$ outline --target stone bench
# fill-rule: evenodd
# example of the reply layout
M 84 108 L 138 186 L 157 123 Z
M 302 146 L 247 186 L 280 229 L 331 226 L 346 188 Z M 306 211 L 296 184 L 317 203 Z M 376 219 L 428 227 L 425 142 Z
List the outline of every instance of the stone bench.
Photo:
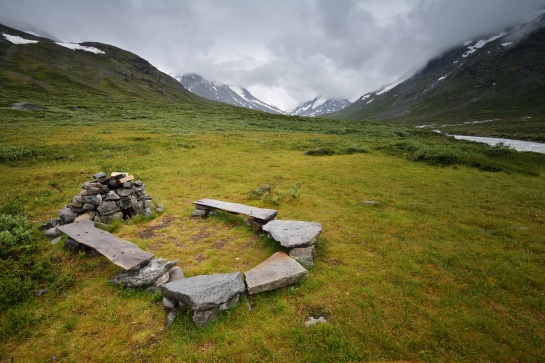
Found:
M 275 218 L 277 215 L 277 210 L 260 208 L 248 206 L 242 204 L 226 202 L 212 199 L 201 199 L 193 203 L 196 209 L 192 215 L 195 217 L 206 217 L 211 210 L 220 210 L 234 214 L 242 214 L 248 217 L 247 221 L 255 230 L 259 230 L 264 225 Z

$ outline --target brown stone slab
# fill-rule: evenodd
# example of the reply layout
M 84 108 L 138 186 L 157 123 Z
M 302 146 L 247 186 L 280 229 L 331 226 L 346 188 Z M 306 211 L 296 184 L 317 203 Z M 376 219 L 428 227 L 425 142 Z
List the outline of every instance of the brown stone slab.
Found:
M 153 254 L 142 250 L 134 244 L 128 241 L 119 238 L 105 231 L 95 228 L 92 220 L 84 220 L 56 227 L 78 242 L 93 248 L 110 260 L 113 263 L 127 270 L 136 269 L 153 258 Z
M 134 176 L 130 175 L 129 175 L 125 177 L 117 180 L 117 184 L 123 184 L 125 182 L 130 181 L 134 179 Z
M 239 214 L 243 214 L 255 219 L 267 221 L 271 220 L 277 216 L 277 210 L 260 208 L 248 206 L 240 204 L 221 201 L 217 200 L 209 199 L 202 199 L 192 203 L 198 206 L 222 210 L 227 212 Z

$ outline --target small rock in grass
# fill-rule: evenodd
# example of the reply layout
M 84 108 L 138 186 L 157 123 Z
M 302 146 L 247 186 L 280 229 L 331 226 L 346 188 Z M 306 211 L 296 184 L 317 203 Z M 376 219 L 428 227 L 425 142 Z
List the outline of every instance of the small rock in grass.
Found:
M 305 327 L 309 327 L 319 323 L 325 323 L 327 322 L 325 318 L 322 316 L 321 316 L 317 319 L 316 319 L 313 317 L 309 317 L 305 323 Z

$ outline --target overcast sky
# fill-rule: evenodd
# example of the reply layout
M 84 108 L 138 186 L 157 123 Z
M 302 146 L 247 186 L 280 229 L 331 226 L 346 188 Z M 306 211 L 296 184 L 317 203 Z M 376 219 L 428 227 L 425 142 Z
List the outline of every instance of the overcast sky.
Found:
M 283 109 L 289 109 L 320 94 L 329 98 L 347 98 L 351 100 L 395 81 L 404 74 L 424 65 L 426 61 L 451 47 L 459 45 L 484 33 L 497 32 L 531 17 L 545 6 L 545 0 L 91 0 L 0 0 L 0 16 L 29 23 L 67 42 L 97 41 L 114 45 L 140 55 L 161 70 L 172 75 L 194 72 L 212 80 L 248 88 L 256 97 Z

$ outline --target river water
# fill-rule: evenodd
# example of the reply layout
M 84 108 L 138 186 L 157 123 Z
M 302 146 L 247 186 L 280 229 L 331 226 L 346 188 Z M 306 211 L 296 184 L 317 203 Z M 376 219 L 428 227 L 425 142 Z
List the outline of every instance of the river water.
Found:
M 530 151 L 540 153 L 545 153 L 545 143 L 541 143 L 508 139 L 487 137 L 480 137 L 460 135 L 448 135 L 455 137 L 453 138 L 485 143 L 489 145 L 494 146 L 499 143 L 502 143 L 509 146 L 518 151 Z

